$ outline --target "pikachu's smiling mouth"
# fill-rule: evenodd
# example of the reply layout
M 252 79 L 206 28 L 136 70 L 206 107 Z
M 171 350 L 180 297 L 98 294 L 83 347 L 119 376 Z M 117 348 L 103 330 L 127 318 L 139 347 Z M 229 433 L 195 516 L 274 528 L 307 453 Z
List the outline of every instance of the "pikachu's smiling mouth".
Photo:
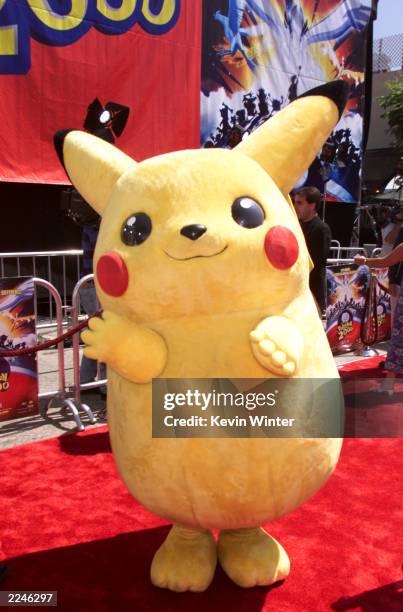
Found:
M 218 252 L 207 255 L 200 254 L 188 257 L 175 257 L 171 255 L 166 251 L 163 252 L 168 256 L 168 257 L 177 261 L 183 261 L 198 258 L 209 258 L 214 257 L 224 252 L 228 247 L 228 245 L 227 244 L 224 248 L 219 251 Z

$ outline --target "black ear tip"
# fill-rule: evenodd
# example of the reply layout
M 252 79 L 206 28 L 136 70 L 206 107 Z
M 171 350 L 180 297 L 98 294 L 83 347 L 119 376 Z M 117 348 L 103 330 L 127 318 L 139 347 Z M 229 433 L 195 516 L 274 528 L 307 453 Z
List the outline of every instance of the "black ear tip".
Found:
M 339 113 L 339 118 L 341 118 L 348 99 L 349 86 L 344 80 L 337 80 L 326 83 L 308 91 L 298 97 L 300 98 L 310 96 L 323 96 L 332 100 L 337 106 Z
M 54 142 L 54 146 L 60 162 L 63 166 L 64 167 L 63 144 L 66 137 L 69 132 L 74 131 L 71 129 L 63 129 L 65 130 L 60 130 L 55 133 L 54 136 L 53 140 Z

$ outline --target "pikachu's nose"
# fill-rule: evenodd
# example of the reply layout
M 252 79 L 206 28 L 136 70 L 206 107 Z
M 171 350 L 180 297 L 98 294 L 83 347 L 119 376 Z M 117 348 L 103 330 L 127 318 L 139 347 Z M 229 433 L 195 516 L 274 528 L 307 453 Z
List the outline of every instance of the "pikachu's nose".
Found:
M 185 226 L 180 230 L 180 234 L 194 241 L 201 237 L 207 230 L 206 226 L 199 224 L 194 224 Z

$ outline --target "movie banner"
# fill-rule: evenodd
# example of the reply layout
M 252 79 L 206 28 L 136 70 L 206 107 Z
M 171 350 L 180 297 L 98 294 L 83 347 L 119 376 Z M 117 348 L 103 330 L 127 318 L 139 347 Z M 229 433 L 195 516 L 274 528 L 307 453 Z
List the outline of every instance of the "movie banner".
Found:
M 0 0 L 0 114 L 3 119 L 0 135 L 0 180 L 22 182 L 69 183 L 53 149 L 53 136 L 57 130 L 68 128 L 82 129 L 89 105 L 97 98 L 103 107 L 110 101 L 130 108 L 127 126 L 115 144 L 137 161 L 173 150 L 199 147 L 200 119 L 201 1 L 190 0 Z
M 343 78 L 349 85 L 349 99 L 344 115 L 308 170 L 294 187 L 315 186 L 330 200 L 345 202 L 359 202 L 360 172 L 362 157 L 364 83 L 367 31 L 371 15 L 371 0 L 204 0 L 201 100 L 201 146 L 232 148 L 261 124 L 307 90 L 329 81 Z
M 327 298 L 326 321 L 326 331 L 331 349 L 335 353 L 353 349 L 360 344 L 361 324 L 365 306 L 365 301 L 371 272 L 367 266 L 357 266 L 353 264 L 346 266 L 340 265 L 327 267 Z M 390 298 L 388 292 L 388 269 L 381 269 L 374 272 L 378 279 L 377 292 L 377 320 L 378 326 L 377 341 L 385 340 L 390 336 L 391 319 Z
M 36 354 L 8 357 L 2 357 L 2 351 L 22 349 L 36 345 L 35 309 L 34 300 L 34 284 L 32 278 L 0 278 L 0 421 L 5 421 L 39 413 L 38 388 L 38 376 Z

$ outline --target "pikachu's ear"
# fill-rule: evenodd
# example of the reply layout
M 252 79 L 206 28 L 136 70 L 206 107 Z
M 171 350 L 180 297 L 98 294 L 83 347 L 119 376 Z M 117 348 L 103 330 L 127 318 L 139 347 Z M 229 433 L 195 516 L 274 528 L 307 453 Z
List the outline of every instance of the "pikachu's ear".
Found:
M 344 81 L 334 81 L 306 92 L 271 118 L 237 146 L 233 149 L 257 161 L 275 182 L 285 196 L 287 195 L 311 163 L 342 115 L 347 100 L 348 86 Z
M 65 130 L 55 133 L 54 142 L 59 159 L 72 183 L 83 198 L 101 215 L 106 205 L 113 187 L 120 176 L 129 169 L 136 167 L 136 162 L 111 144 L 86 132 L 71 130 Z

